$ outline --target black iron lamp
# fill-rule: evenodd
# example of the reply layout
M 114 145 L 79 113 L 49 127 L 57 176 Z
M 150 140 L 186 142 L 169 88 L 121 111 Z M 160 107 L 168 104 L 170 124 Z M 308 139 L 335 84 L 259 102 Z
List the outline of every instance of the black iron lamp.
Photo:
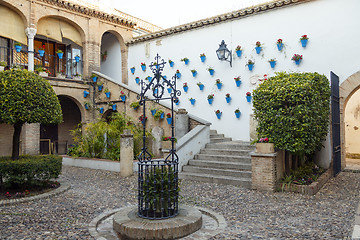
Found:
M 218 50 L 217 48 L 216 53 L 218 57 L 218 59 L 224 61 L 224 60 L 230 62 L 230 66 L 232 67 L 232 56 L 231 51 L 227 48 L 224 40 L 222 40 L 221 45 L 220 43 Z

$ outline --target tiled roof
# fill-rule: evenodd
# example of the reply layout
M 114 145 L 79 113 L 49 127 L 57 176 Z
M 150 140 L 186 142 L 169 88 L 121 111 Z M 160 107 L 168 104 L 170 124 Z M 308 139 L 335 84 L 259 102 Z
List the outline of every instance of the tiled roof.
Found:
M 170 35 L 198 28 L 227 21 L 241 18 L 246 17 L 263 12 L 283 7 L 310 1 L 312 0 L 276 0 L 273 1 L 247 8 L 242 9 L 228 13 L 223 14 L 219 15 L 209 18 L 196 21 L 178 26 L 173 27 L 133 38 L 133 39 L 127 42 L 129 45 Z

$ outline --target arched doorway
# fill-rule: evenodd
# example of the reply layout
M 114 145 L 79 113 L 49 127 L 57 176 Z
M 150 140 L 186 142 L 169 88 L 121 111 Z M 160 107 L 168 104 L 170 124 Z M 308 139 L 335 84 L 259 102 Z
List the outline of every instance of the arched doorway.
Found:
M 109 109 L 103 114 L 102 119 L 103 119 L 107 122 L 109 123 L 111 120 L 112 115 L 118 111 L 116 110 Z
M 79 108 L 75 101 L 71 98 L 67 96 L 60 95 L 58 96 L 60 103 L 63 115 L 63 122 L 57 125 L 50 125 L 40 124 L 40 151 L 42 154 L 46 154 L 50 152 L 58 154 L 66 154 L 68 148 L 73 142 L 73 138 L 71 134 L 71 130 L 74 130 L 81 122 L 81 113 Z
M 101 65 L 100 69 L 101 73 L 105 74 L 113 79 L 117 82 L 121 82 L 122 76 L 122 59 L 120 43 L 115 35 L 109 32 L 105 32 L 102 37 L 101 42 Z

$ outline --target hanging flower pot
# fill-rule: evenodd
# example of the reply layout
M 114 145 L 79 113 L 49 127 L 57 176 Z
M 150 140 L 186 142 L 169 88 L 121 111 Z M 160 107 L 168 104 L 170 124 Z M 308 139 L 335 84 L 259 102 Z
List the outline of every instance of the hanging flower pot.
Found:
M 208 70 L 211 76 L 215 75 L 214 74 L 214 69 L 210 68 Z
M 221 110 L 217 110 L 216 112 L 215 110 L 215 113 L 218 119 L 221 119 L 222 114 L 223 113 L 219 111 Z
M 209 98 L 207 99 L 209 104 L 211 105 L 212 104 L 214 99 L 213 98 Z
M 193 77 L 196 77 L 197 73 L 197 71 L 195 70 L 191 70 Z
M 180 101 L 178 100 L 178 101 L 174 103 L 177 105 L 179 105 Z
M 241 112 L 237 110 L 235 112 L 236 119 L 237 117 L 239 119 L 241 115 Z
M 76 62 L 78 63 L 80 60 L 80 56 L 76 56 L 74 57 Z
M 256 53 L 259 54 L 260 54 L 260 53 L 262 49 L 262 47 L 255 47 Z
M 183 86 L 184 91 L 187 92 L 188 90 L 188 86 Z
M 204 84 L 198 84 L 200 90 L 203 91 L 204 87 Z
M 156 96 L 158 92 L 158 89 L 156 87 L 153 91 L 153 92 Z
M 135 67 L 131 67 L 133 68 L 130 68 L 132 74 L 136 73 L 135 72 Z
M 184 58 L 180 60 L 183 61 L 185 64 L 186 65 L 190 64 L 189 63 L 189 59 L 188 58 Z
M 241 80 L 236 80 L 235 82 L 237 87 L 240 87 L 241 83 Z
M 105 92 L 106 97 L 109 98 L 110 98 L 111 94 L 111 92 Z
M 87 103 L 84 104 L 86 110 L 89 110 L 90 109 L 90 105 Z
M 200 56 L 201 62 L 205 62 L 206 58 L 205 54 L 201 54 Z
M 140 78 L 138 77 L 135 78 L 136 84 L 139 84 L 140 82 Z
M 295 60 L 295 63 L 296 65 L 300 65 L 301 61 L 301 59 L 297 60 Z
M 303 48 L 305 48 L 307 46 L 308 40 L 306 39 L 302 39 L 301 42 Z
M 112 105 L 112 110 L 115 111 L 116 111 L 117 107 L 117 105 L 115 104 Z
M 164 117 L 164 112 L 162 112 L 160 116 L 160 119 L 163 119 Z
M 248 66 L 249 71 L 252 71 L 254 66 L 253 62 L 252 64 L 248 64 L 247 66 Z
M 242 53 L 242 50 L 239 50 L 235 51 L 238 57 L 241 57 Z
M 98 85 L 98 91 L 102 91 L 103 87 L 103 85 Z
M 168 93 L 170 94 L 172 92 L 172 88 L 167 88 Z
M 302 55 L 298 54 L 294 54 L 294 55 L 291 60 L 295 61 L 296 66 L 297 65 L 300 65 L 302 58 L 303 58 Z
M 271 68 L 275 68 L 276 62 L 275 60 L 271 60 L 269 61 Z
M 253 97 L 248 95 L 246 96 L 247 102 L 249 102 L 250 103 L 252 98 Z
M 174 62 L 170 60 L 169 61 L 170 67 L 173 67 L 174 66 Z
M 92 74 L 91 77 L 94 83 L 98 82 L 97 81 L 97 76 L 94 74 Z
M 177 70 L 176 74 L 176 78 L 179 79 L 181 78 L 181 73 Z
M 170 118 L 166 118 L 168 124 L 171 124 L 172 122 L 172 117 Z
M 142 71 L 146 71 L 146 67 L 145 63 L 141 63 L 141 67 Z
M 104 108 L 102 107 L 101 108 L 100 106 L 99 111 L 101 114 L 104 112 Z
M 226 102 L 229 103 L 231 102 L 231 97 L 226 97 Z
M 45 50 L 38 50 L 40 57 L 43 57 L 45 53 Z
M 191 97 L 190 101 L 192 105 L 194 105 L 196 100 L 192 98 Z
M 63 51 L 61 50 L 57 50 L 56 53 L 58 55 L 59 59 L 62 59 L 63 57 Z
M 86 98 L 89 94 L 89 92 L 85 90 L 84 89 L 83 96 L 84 94 L 84 98 Z
M 151 112 L 152 115 L 154 116 L 155 115 L 157 110 L 156 109 L 152 109 Z
M 122 102 L 125 102 L 126 100 L 126 95 L 121 95 L 120 97 Z
M 19 45 L 15 44 L 15 48 L 16 52 L 21 52 L 22 47 L 20 43 L 20 45 L 18 44 Z
M 150 83 L 152 79 L 152 77 L 148 76 L 147 79 Z
M 222 87 L 222 83 L 216 83 L 218 89 L 220 90 Z
M 282 43 L 277 43 L 277 45 L 278 51 L 282 51 L 284 44 Z

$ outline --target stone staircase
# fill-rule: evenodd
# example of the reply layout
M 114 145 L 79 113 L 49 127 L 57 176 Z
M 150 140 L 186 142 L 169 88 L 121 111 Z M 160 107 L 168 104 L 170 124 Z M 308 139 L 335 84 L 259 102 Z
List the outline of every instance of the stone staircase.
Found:
M 183 166 L 182 172 L 180 174 L 180 179 L 187 179 L 215 183 L 228 184 L 242 186 L 247 188 L 251 188 L 251 160 L 250 153 L 255 149 L 249 142 L 238 141 L 234 141 L 230 138 L 226 138 L 223 134 L 219 134 L 214 130 L 210 130 L 210 141 L 200 153 L 196 155 L 193 159 L 189 161 L 188 165 Z

